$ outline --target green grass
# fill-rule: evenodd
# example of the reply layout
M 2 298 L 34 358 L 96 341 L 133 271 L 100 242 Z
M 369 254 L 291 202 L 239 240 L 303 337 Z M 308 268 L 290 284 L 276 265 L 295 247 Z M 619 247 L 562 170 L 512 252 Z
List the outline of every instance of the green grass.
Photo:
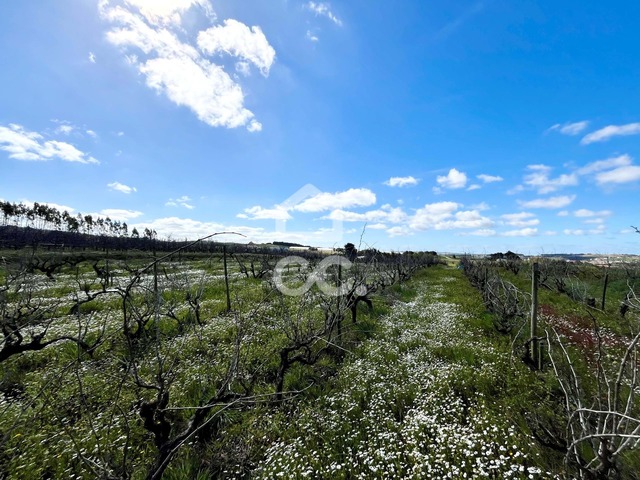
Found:
M 421 270 L 410 279 L 373 295 L 373 311 L 360 303 L 356 325 L 346 311 L 341 334 L 314 365 L 293 364 L 285 378 L 285 401 L 275 403 L 273 395 L 280 350 L 305 328 L 321 325 L 325 318 L 319 304 L 277 294 L 265 280 L 234 276 L 230 281 L 232 312 L 226 312 L 226 287 L 221 275 L 221 257 L 195 256 L 189 260 L 168 262 L 161 268 L 159 303 L 148 275 L 135 287 L 132 306 L 151 315 L 142 340 L 131 350 L 122 333 L 122 300 L 119 295 L 105 296 L 83 305 L 75 316 L 66 315 L 77 285 L 72 275 L 61 276 L 59 284 L 38 293 L 63 303 L 55 309 L 56 328 L 75 332 L 79 321 L 93 329 L 89 339 L 94 341 L 104 325 L 105 337 L 92 359 L 68 341 L 0 362 L 0 392 L 20 392 L 21 401 L 0 393 L 0 430 L 7 439 L 0 455 L 0 477 L 39 478 L 96 477 L 79 452 L 113 472 L 143 479 L 156 451 L 151 434 L 144 429 L 138 412 L 142 401 L 153 401 L 159 377 L 167 382 L 170 394 L 168 417 L 182 429 L 194 410 L 187 408 L 204 404 L 223 382 L 232 357 L 236 335 L 242 332 L 241 353 L 234 389 L 248 388 L 255 397 L 249 402 L 216 407 L 208 434 L 185 444 L 171 464 L 164 478 L 258 477 L 271 478 L 280 473 L 287 478 L 302 478 L 309 469 L 311 478 L 441 478 L 448 464 L 471 476 L 482 469 L 497 479 L 512 467 L 535 468 L 531 475 L 563 474 L 563 458 L 532 440 L 532 417 L 557 427 L 564 421 L 558 405 L 560 391 L 550 372 L 534 373 L 512 354 L 511 336 L 497 334 L 479 292 L 471 286 L 454 259 L 444 265 Z M 541 289 L 541 304 L 552 306 L 561 315 L 582 315 L 586 307 L 565 295 Z M 614 301 L 621 293 L 621 279 L 611 274 L 611 309 L 594 313 L 600 323 L 618 333 L 629 327 L 615 317 Z M 149 256 L 118 254 L 109 260 L 121 289 L 127 276 L 124 264 L 146 266 Z M 187 290 L 195 294 L 203 274 L 209 276 L 202 290 L 201 325 L 197 325 L 186 301 Z M 525 268 L 517 275 L 501 272 L 524 290 L 530 287 Z M 94 270 L 85 262 L 76 269 L 89 282 Z M 596 291 L 599 279 L 589 281 L 591 269 L 580 279 Z M 175 306 L 178 321 L 161 313 L 171 305 Z M 229 261 L 229 272 L 238 273 L 237 263 Z M 587 364 L 576 363 L 577 370 L 583 374 Z M 637 465 L 630 456 L 624 468 Z

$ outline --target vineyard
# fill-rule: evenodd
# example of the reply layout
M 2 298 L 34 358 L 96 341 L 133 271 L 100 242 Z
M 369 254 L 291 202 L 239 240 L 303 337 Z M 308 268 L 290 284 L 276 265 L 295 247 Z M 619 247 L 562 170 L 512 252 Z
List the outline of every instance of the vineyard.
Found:
M 450 259 L 426 253 L 356 255 L 355 248 L 329 266 L 321 255 L 290 258 L 283 268 L 284 254 L 246 252 L 218 245 L 209 252 L 193 243 L 168 251 L 85 249 L 59 251 L 35 247 L 1 251 L 0 276 L 1 347 L 0 353 L 0 478 L 172 478 L 639 478 L 640 405 L 636 402 L 640 305 L 634 294 L 640 271 L 637 265 L 596 266 L 539 259 L 538 332 L 530 332 L 532 262 L 516 257 L 493 259 Z M 532 337 L 541 351 L 534 362 Z

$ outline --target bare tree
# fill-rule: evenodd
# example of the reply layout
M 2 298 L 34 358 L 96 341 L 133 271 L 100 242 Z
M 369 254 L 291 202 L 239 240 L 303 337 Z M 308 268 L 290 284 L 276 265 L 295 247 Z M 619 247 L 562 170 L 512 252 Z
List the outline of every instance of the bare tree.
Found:
M 597 350 L 595 354 L 595 365 L 587 366 L 587 373 L 577 367 L 570 352 L 554 329 L 547 331 L 549 354 L 555 375 L 564 394 L 564 405 L 568 419 L 566 430 L 566 453 L 567 463 L 576 467 L 582 478 L 589 479 L 621 478 L 619 459 L 626 452 L 640 447 L 640 405 L 637 401 L 640 378 L 640 330 L 630 337 L 623 348 L 617 349 L 604 345 L 598 324 L 592 314 L 594 332 L 597 339 Z M 634 292 L 632 296 L 632 307 L 640 311 L 640 303 Z
M 5 260 L 2 265 L 5 272 L 4 281 L 0 288 L 0 326 L 2 333 L 2 338 L 0 342 L 0 363 L 15 355 L 30 351 L 39 351 L 53 344 L 65 341 L 73 342 L 90 355 L 98 344 L 100 339 L 91 344 L 85 342 L 86 330 L 80 331 L 78 336 L 56 334 L 50 335 L 49 331 L 59 320 L 57 314 L 57 309 L 65 305 L 65 300 L 59 299 L 51 301 L 44 296 L 42 292 L 48 286 L 40 281 L 31 273 L 43 265 L 38 258 L 34 264 L 32 257 L 24 261 L 17 262 L 12 265 Z M 52 272 L 59 268 L 63 264 L 52 262 L 46 262 L 50 268 L 45 272 L 48 278 L 52 278 Z

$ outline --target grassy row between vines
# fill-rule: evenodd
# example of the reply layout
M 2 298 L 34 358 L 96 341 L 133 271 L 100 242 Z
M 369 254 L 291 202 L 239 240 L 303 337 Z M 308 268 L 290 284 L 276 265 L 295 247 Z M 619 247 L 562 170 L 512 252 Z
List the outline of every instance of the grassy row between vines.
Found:
M 411 279 L 374 296 L 374 311 L 362 310 L 357 325 L 347 322 L 335 350 L 312 365 L 295 364 L 285 377 L 285 401 L 274 402 L 272 378 L 277 367 L 277 352 L 287 341 L 284 313 L 321 318 L 318 307 L 289 298 L 285 309 L 260 280 L 235 277 L 232 283 L 234 314 L 224 314 L 224 286 L 219 265 L 202 261 L 175 265 L 164 274 L 173 281 L 163 292 L 163 302 L 178 301 L 193 285 L 204 284 L 203 311 L 204 325 L 180 329 L 169 318 L 159 321 L 157 342 L 139 358 L 139 375 L 152 383 L 159 367 L 171 370 L 170 416 L 179 424 L 223 378 L 233 351 L 233 340 L 243 320 L 242 372 L 257 379 L 251 402 L 219 406 L 211 414 L 212 434 L 195 437 L 181 448 L 162 478 L 552 478 L 566 474 L 562 455 L 540 445 L 531 434 L 532 420 L 561 427 L 566 420 L 558 408 L 559 386 L 550 372 L 534 373 L 512 354 L 511 337 L 498 334 L 480 296 L 458 269 L 443 265 L 422 270 Z M 74 345 L 66 342 L 20 356 L 0 365 L 0 430 L 4 444 L 0 460 L 0 478 L 93 478 L 91 462 L 107 465 L 120 477 L 143 478 L 156 450 L 152 438 L 143 427 L 139 414 L 141 402 L 154 400 L 152 393 L 137 385 L 122 371 L 128 354 L 121 340 L 117 299 L 105 297 L 84 306 L 78 316 L 66 318 L 56 328 L 73 330 L 74 318 L 106 326 L 107 338 L 91 358 L 82 355 Z M 71 294 L 74 285 L 60 281 L 54 285 L 44 282 L 43 295 L 58 298 Z

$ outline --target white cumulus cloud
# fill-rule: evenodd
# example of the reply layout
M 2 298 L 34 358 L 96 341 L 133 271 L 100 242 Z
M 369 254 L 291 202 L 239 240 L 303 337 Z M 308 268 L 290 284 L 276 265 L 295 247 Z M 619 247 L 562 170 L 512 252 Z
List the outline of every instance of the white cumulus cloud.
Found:
M 512 230 L 504 232 L 500 235 L 507 237 L 524 237 L 533 236 L 537 235 L 538 231 L 537 228 L 521 228 L 523 229 Z
M 640 134 L 640 123 L 629 123 L 631 124 L 619 125 L 610 125 L 590 133 L 582 138 L 581 143 L 586 145 L 592 143 L 606 141 L 616 136 L 624 136 Z
M 563 208 L 569 205 L 574 201 L 576 197 L 575 195 L 568 196 L 560 196 L 545 198 L 541 198 L 528 201 L 518 201 L 519 205 L 525 208 L 535 208 L 556 209 Z
M 324 192 L 313 196 L 294 206 L 293 209 L 302 212 L 317 212 L 362 206 L 369 206 L 375 204 L 376 200 L 376 196 L 371 190 L 364 188 L 352 188 L 343 192 L 331 193 Z
M 126 221 L 137 218 L 143 215 L 143 213 L 139 211 L 122 209 L 102 209 L 98 214 L 94 214 L 94 216 L 99 216 L 108 217 L 113 220 Z
M 107 186 L 112 190 L 121 192 L 127 194 L 129 194 L 137 191 L 136 187 L 131 187 L 129 186 L 116 181 L 113 182 L 108 184 Z
M 208 0 L 125 0 L 127 4 L 136 7 L 148 22 L 155 25 L 172 23 L 175 24 L 180 24 L 182 14 L 194 6 L 198 6 L 202 8 L 209 17 L 214 17 L 213 8 Z
M 98 160 L 83 152 L 70 143 L 54 140 L 45 140 L 43 136 L 36 132 L 31 132 L 16 124 L 9 124 L 8 127 L 0 126 L 0 149 L 9 153 L 9 157 L 20 160 L 41 161 L 51 160 L 56 158 L 64 161 L 85 164 L 99 164 Z
M 485 183 L 489 183 L 500 182 L 504 180 L 503 177 L 484 174 L 481 174 L 476 177 Z
M 566 186 L 574 186 L 578 184 L 578 177 L 575 173 L 569 174 L 563 174 L 555 178 L 550 178 L 551 167 L 544 165 L 530 165 L 526 167 L 530 171 L 524 178 L 524 184 L 538 191 L 538 193 L 543 194 L 550 193 Z
M 564 229 L 563 232 L 566 235 L 578 236 L 589 235 L 597 235 L 604 234 L 607 228 L 603 225 L 599 225 L 595 228 L 586 230 L 584 229 Z
M 579 218 L 602 217 L 607 217 L 613 214 L 610 210 L 593 211 L 586 209 L 580 209 L 575 211 L 574 212 L 574 216 Z
M 285 208 L 279 207 L 277 206 L 271 209 L 264 208 L 260 206 L 256 206 L 245 209 L 243 214 L 238 214 L 237 218 L 246 218 L 254 220 L 280 220 L 284 221 L 292 219 L 292 217 Z
M 412 176 L 407 176 L 405 177 L 392 177 L 388 180 L 383 183 L 386 185 L 392 187 L 398 187 L 413 186 L 418 184 L 420 181 Z
M 220 53 L 225 53 L 231 56 L 240 58 L 253 64 L 260 70 L 263 75 L 267 76 L 274 61 L 276 52 L 270 44 L 259 26 L 250 27 L 234 19 L 226 19 L 224 24 L 212 27 L 199 33 L 197 40 L 198 45 L 203 52 L 212 55 Z
M 336 220 L 350 222 L 385 222 L 395 224 L 407 222 L 408 216 L 400 207 L 393 207 L 390 205 L 383 205 L 380 209 L 372 210 L 361 213 L 349 211 L 341 209 L 332 210 L 329 215 L 322 218 L 325 219 Z
M 173 103 L 189 108 L 203 122 L 213 127 L 237 128 L 244 125 L 251 131 L 259 131 L 261 126 L 255 119 L 253 113 L 244 106 L 244 93 L 241 87 L 225 70 L 224 66 L 209 59 L 205 55 L 224 53 L 239 60 L 254 63 L 266 76 L 276 54 L 259 27 L 250 27 L 230 18 L 221 26 L 215 26 L 200 33 L 198 37 L 203 53 L 188 40 L 182 41 L 180 37 L 188 37 L 180 24 L 181 14 L 197 4 L 212 18 L 212 9 L 207 0 L 157 0 L 126 0 L 126 4 L 113 6 L 108 0 L 102 0 L 100 4 L 100 16 L 114 26 L 107 33 L 107 41 L 127 51 L 135 49 L 137 53 L 125 55 L 128 60 L 144 77 L 148 87 L 165 96 Z
M 581 175 L 586 175 L 606 170 L 612 169 L 618 167 L 630 165 L 632 163 L 632 159 L 628 154 L 624 154 L 619 156 L 593 162 L 592 162 L 581 168 L 576 171 Z
M 171 198 L 165 203 L 165 206 L 176 207 L 180 206 L 191 210 L 195 208 L 191 203 L 192 199 L 186 195 L 181 196 L 175 199 Z
M 472 228 L 479 229 L 489 227 L 494 224 L 489 218 L 482 216 L 478 210 L 458 210 L 462 205 L 455 202 L 435 202 L 437 203 L 427 204 L 417 210 L 413 216 L 409 219 L 408 226 L 413 230 L 422 231 L 430 229 L 441 230 Z
M 443 188 L 453 189 L 457 189 L 464 188 L 467 182 L 467 177 L 465 173 L 461 172 L 454 168 L 452 168 L 446 176 L 437 176 L 436 180 L 439 186 Z
M 588 127 L 589 123 L 588 121 L 580 121 L 578 122 L 571 122 L 563 124 L 556 124 L 549 128 L 548 131 L 557 131 L 561 133 L 561 134 L 574 136 L 579 134 L 583 131 Z
M 535 214 L 527 212 L 519 212 L 521 213 L 505 214 L 501 215 L 501 217 L 506 224 L 511 226 L 522 227 L 529 227 L 537 225 L 540 223 Z
M 619 167 L 605 172 L 596 173 L 596 182 L 601 185 L 606 184 L 617 184 L 634 182 L 640 180 L 640 166 L 633 165 Z
M 495 236 L 496 235 L 496 231 L 492 229 L 480 229 L 468 233 L 468 235 L 487 237 Z
M 332 12 L 329 3 L 310 1 L 307 4 L 307 8 L 313 12 L 317 15 L 323 16 L 329 19 L 338 26 L 342 26 L 342 21 Z

